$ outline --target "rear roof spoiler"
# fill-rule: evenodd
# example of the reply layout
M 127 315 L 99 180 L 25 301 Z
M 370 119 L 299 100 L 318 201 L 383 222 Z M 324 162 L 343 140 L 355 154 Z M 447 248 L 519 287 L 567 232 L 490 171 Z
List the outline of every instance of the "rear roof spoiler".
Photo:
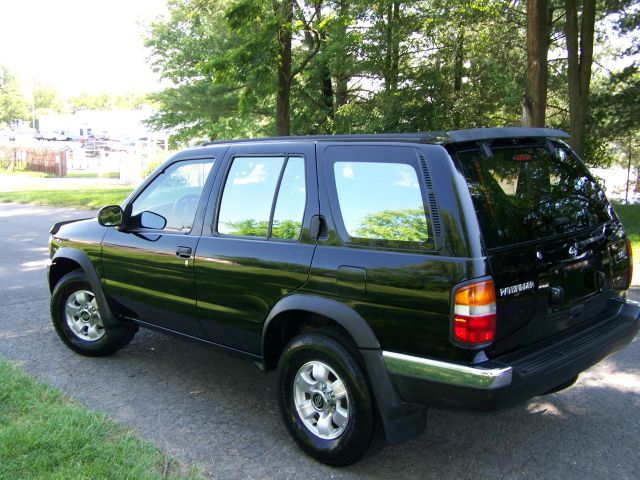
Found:
M 501 139 L 522 138 L 569 138 L 569 134 L 561 130 L 544 128 L 514 127 L 507 127 L 505 128 L 480 128 L 461 130 L 449 131 L 444 134 L 444 143 L 478 142 L 482 142 Z

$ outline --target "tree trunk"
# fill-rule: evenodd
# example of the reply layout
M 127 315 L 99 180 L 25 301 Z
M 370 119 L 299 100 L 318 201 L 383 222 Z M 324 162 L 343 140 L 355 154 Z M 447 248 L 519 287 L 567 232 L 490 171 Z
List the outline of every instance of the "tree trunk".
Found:
M 334 107 L 335 111 L 348 103 L 348 87 L 349 75 L 346 73 L 347 69 L 339 66 L 334 74 L 336 86 L 335 102 Z M 340 29 L 338 34 L 341 39 L 344 39 L 347 35 L 347 29 L 342 19 L 348 14 L 349 2 L 340 2 L 339 13 L 339 17 L 341 20 L 340 25 Z
M 548 53 L 550 41 L 550 30 L 553 10 L 548 0 L 527 0 L 527 69 L 526 88 L 523 103 L 522 125 L 529 127 L 545 127 L 545 122 L 547 99 L 548 73 Z
M 385 9 L 385 45 L 384 70 L 383 74 L 385 93 L 385 100 L 383 108 L 386 130 L 394 130 L 397 126 L 399 113 L 396 107 L 397 100 L 396 95 L 398 87 L 399 77 L 399 35 L 397 31 L 399 25 L 400 9 L 400 3 L 395 2 L 386 2 Z
M 328 65 L 326 59 L 321 59 L 317 64 L 317 69 L 319 74 L 320 92 L 322 97 L 321 102 L 327 118 L 332 120 L 334 117 L 334 94 L 331 73 Z M 305 42 L 309 51 L 309 54 L 312 55 L 316 47 L 316 41 L 309 31 L 305 31 L 304 34 Z M 319 40 L 322 44 L 326 42 L 326 36 L 323 31 L 319 35 Z M 316 11 L 316 17 L 318 21 L 321 21 L 321 17 L 320 6 Z
M 454 91 L 456 94 L 462 91 L 462 83 L 464 68 L 464 29 L 460 25 L 457 36 L 455 55 L 454 60 Z
M 292 70 L 292 31 L 293 11 L 294 1 L 290 0 L 285 0 L 282 5 L 282 23 L 279 28 L 278 37 L 279 51 L 277 81 L 276 118 L 276 133 L 280 136 L 290 136 L 290 105 Z
M 586 138 L 586 123 L 588 112 L 589 93 L 593 52 L 595 16 L 595 0 L 584 0 L 580 27 L 578 23 L 578 15 L 577 0 L 565 0 L 566 22 L 566 36 L 568 59 L 568 76 L 571 144 L 576 153 L 581 157 L 584 153 Z
M 334 119 L 334 95 L 332 82 L 331 75 L 330 71 L 326 63 L 321 66 L 322 84 L 322 93 L 324 106 L 327 113 L 327 118 Z
M 328 120 L 334 118 L 334 94 L 331 73 L 326 60 L 323 60 L 320 66 L 321 84 L 322 98 Z M 318 2 L 316 5 L 316 10 L 315 15 L 317 23 L 321 23 L 322 19 L 322 3 Z M 326 35 L 324 31 L 320 31 L 318 41 L 321 43 L 326 43 Z

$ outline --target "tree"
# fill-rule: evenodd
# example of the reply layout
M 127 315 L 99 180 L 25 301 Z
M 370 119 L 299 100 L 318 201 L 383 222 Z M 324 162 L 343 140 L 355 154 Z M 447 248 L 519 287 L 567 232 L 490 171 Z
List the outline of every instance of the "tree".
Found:
M 443 130 L 461 128 L 510 125 L 519 124 L 526 63 L 524 36 L 525 32 L 524 15 L 519 4 L 514 7 L 503 2 L 478 0 L 470 2 L 421 2 L 419 15 L 421 27 L 418 39 L 415 34 L 411 34 L 414 54 L 410 55 L 402 76 L 400 94 L 403 98 L 400 107 L 404 118 L 402 130 Z
M 152 65 L 163 77 L 172 81 L 175 85 L 154 97 L 166 112 L 152 117 L 151 124 L 158 127 L 179 127 L 181 131 L 174 139 L 186 132 L 214 139 L 222 135 L 291 134 L 291 98 L 293 90 L 320 50 L 322 28 L 322 1 L 299 2 L 288 0 L 265 2 L 254 0 L 237 0 L 230 2 L 218 0 L 177 0 L 169 4 L 169 17 L 152 24 L 145 43 L 151 50 Z M 188 91 L 196 91 L 201 99 L 208 93 L 208 111 L 189 101 Z M 172 100 L 172 94 L 177 94 L 181 103 Z
M 20 83 L 15 75 L 5 66 L 0 66 L 0 123 L 5 123 L 10 124 L 18 120 L 24 120 L 29 118 L 29 103 L 21 91 Z
M 257 0 L 241 0 L 233 3 L 226 16 L 233 31 L 243 41 L 236 49 L 230 52 L 231 58 L 245 59 L 246 72 L 236 81 L 245 82 L 254 77 L 255 73 L 268 74 L 262 79 L 268 81 L 267 85 L 275 83 L 275 129 L 277 135 L 291 135 L 291 119 L 290 112 L 292 83 L 308 66 L 321 48 L 321 27 L 320 23 L 323 0 L 317 0 L 307 3 L 300 3 L 294 0 L 284 0 L 268 3 Z M 304 37 L 306 33 L 308 49 L 300 48 L 297 56 L 291 47 L 295 35 Z M 247 24 L 260 25 L 257 29 L 246 28 Z M 275 64 L 275 70 L 266 68 Z M 250 87 L 259 87 L 252 82 Z
M 42 115 L 57 113 L 61 113 L 64 109 L 64 101 L 60 98 L 59 94 L 55 88 L 38 83 L 37 82 L 33 89 L 33 104 L 36 118 Z
M 69 98 L 69 104 L 72 112 L 74 113 L 80 110 L 109 110 L 113 108 L 113 101 L 110 95 L 105 93 L 101 94 L 80 93 L 82 94 Z
M 259 221 L 252 219 L 247 219 L 238 221 L 225 223 L 226 233 L 237 235 L 248 236 L 267 237 L 269 224 L 267 220 Z M 274 220 L 271 233 L 272 237 L 283 239 L 298 239 L 301 229 L 301 221 L 287 220 L 278 221 Z
M 242 39 L 234 33 L 226 16 L 226 2 L 214 0 L 199 2 L 192 0 L 176 0 L 169 3 L 169 16 L 151 24 L 144 43 L 151 51 L 150 61 L 153 69 L 173 85 L 163 91 L 150 96 L 159 106 L 159 110 L 147 122 L 152 128 L 173 130 L 172 143 L 189 141 L 194 138 L 216 139 L 221 138 L 249 137 L 271 133 L 270 115 L 272 104 L 268 94 L 266 73 L 254 70 L 251 77 L 245 72 L 249 55 L 261 56 L 260 49 L 245 45 L 245 58 L 236 54 L 243 45 Z M 265 62 L 264 70 L 272 68 Z
M 368 214 L 357 229 L 356 233 L 360 238 L 389 240 L 396 241 L 426 242 L 429 238 L 428 227 L 426 221 L 424 209 L 402 209 L 400 210 L 386 210 L 372 214 Z
M 523 115 L 522 122 L 524 126 L 535 127 L 545 127 L 548 79 L 548 54 L 550 42 L 550 28 L 552 20 L 553 7 L 548 0 L 527 0 L 527 73 L 525 94 L 523 100 Z
M 142 108 L 142 107 L 151 103 L 148 94 L 141 94 L 129 93 L 127 94 L 117 95 L 113 100 L 113 105 L 116 109 L 127 110 L 137 110 Z
M 590 86 L 596 12 L 596 0 L 583 0 L 581 13 L 578 7 L 578 0 L 565 0 L 566 28 L 565 26 L 568 61 L 568 79 L 570 122 L 571 144 L 573 148 L 580 157 L 584 154 L 586 139 L 586 129 L 589 101 L 589 90 Z
M 591 129 L 596 136 L 613 141 L 624 137 L 627 133 L 640 132 L 640 83 L 640 71 L 637 66 L 632 65 L 618 72 L 613 72 L 608 78 L 599 78 L 595 84 L 591 102 L 593 113 L 592 118 L 597 119 L 597 123 L 592 124 Z
M 276 0 L 268 3 L 257 0 L 172 0 L 168 17 L 152 24 L 146 40 L 154 69 L 174 85 L 152 97 L 161 108 L 149 123 L 158 128 L 173 129 L 175 141 L 187 141 L 195 137 L 213 139 L 270 135 L 444 130 L 473 127 L 506 126 L 523 123 L 538 126 L 570 127 L 575 147 L 580 151 L 580 122 L 590 117 L 587 107 L 593 50 L 592 1 L 563 0 L 566 8 L 559 8 L 559 0 L 506 1 L 502 0 L 430 0 L 426 1 L 362 0 Z M 607 0 L 600 5 L 597 20 L 637 1 L 633 0 Z M 569 61 L 562 57 L 548 60 L 548 52 L 560 53 L 559 42 L 566 35 Z M 552 10 L 563 12 L 552 19 Z M 634 22 L 626 15 L 625 26 Z

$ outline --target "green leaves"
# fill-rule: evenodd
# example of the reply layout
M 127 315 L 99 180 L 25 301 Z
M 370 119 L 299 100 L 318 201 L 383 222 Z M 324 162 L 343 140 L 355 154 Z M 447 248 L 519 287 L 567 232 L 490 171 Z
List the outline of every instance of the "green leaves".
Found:
M 425 220 L 425 214 L 423 209 L 404 209 L 402 210 L 387 210 L 366 216 L 361 225 L 356 231 L 357 237 L 376 240 L 385 240 L 409 242 L 426 242 L 429 237 L 427 224 Z
M 22 93 L 20 84 L 16 76 L 4 66 L 0 66 L 0 124 L 4 123 L 8 124 L 17 120 L 21 120 L 29 118 L 29 103 Z
M 291 121 L 286 133 L 303 134 L 444 130 L 475 127 L 520 125 L 527 69 L 526 46 L 526 3 L 491 0 L 367 1 L 285 0 L 174 0 L 169 7 L 169 16 L 151 25 L 146 39 L 153 67 L 173 85 L 154 97 L 161 109 L 151 120 L 152 125 L 174 131 L 173 142 L 187 142 L 192 139 L 222 139 L 275 134 L 287 119 Z M 568 98 L 562 3 L 552 2 L 556 8 L 551 29 L 551 56 L 549 69 L 547 125 L 568 128 Z M 622 10 L 619 28 L 624 31 L 636 30 L 638 20 L 631 7 L 635 0 L 625 0 L 618 6 L 607 5 L 598 18 Z M 600 112 L 608 118 L 604 123 L 628 128 L 612 116 L 604 98 Z M 609 89 L 620 101 L 633 95 L 633 90 Z M 291 59 L 286 58 L 285 37 L 291 32 Z M 625 108 L 638 103 L 624 101 Z

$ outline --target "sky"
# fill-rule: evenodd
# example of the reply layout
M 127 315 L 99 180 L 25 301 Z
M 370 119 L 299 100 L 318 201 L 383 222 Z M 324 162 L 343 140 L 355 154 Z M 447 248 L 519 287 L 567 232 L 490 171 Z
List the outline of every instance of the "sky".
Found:
M 152 72 L 146 61 L 148 53 L 143 44 L 144 25 L 148 25 L 154 18 L 166 12 L 166 0 L 110 0 L 97 2 L 89 0 L 0 0 L 0 63 L 18 76 L 25 92 L 29 91 L 34 81 L 56 88 L 64 98 L 82 93 L 107 93 L 111 94 L 140 93 L 159 90 L 161 86 L 157 75 Z
M 88 0 L 0 0 L 0 65 L 5 65 L 18 76 L 27 95 L 35 81 L 56 88 L 64 98 L 82 93 L 107 93 L 111 94 L 142 93 L 158 90 L 162 87 L 156 74 L 152 72 L 147 62 L 148 51 L 144 48 L 142 36 L 146 25 L 159 15 L 166 13 L 166 0 L 108 0 L 99 2 Z M 606 67 L 614 70 L 625 66 L 616 57 L 602 61 Z M 627 45 L 638 38 L 621 40 L 612 35 L 611 41 L 615 44 Z M 602 26 L 609 31 L 611 26 Z

